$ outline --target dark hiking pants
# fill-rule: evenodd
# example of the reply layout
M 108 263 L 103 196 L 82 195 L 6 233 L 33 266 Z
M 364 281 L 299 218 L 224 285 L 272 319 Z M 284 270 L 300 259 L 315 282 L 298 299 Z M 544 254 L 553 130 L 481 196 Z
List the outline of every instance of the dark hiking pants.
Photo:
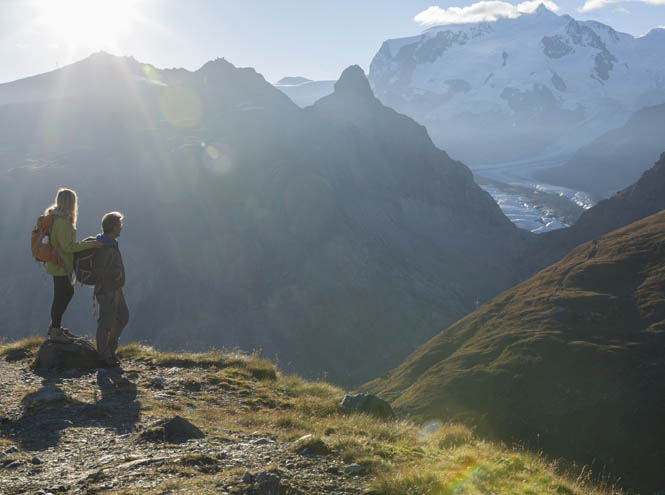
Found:
M 61 327 L 62 318 L 65 311 L 74 294 L 74 289 L 68 276 L 53 276 L 54 284 L 54 295 L 51 310 L 51 327 Z
M 117 348 L 120 335 L 127 324 L 129 320 L 129 312 L 127 307 L 122 289 L 120 288 L 96 296 L 99 307 L 99 314 L 96 338 L 97 349 L 99 354 L 102 359 L 107 359 L 114 356 Z

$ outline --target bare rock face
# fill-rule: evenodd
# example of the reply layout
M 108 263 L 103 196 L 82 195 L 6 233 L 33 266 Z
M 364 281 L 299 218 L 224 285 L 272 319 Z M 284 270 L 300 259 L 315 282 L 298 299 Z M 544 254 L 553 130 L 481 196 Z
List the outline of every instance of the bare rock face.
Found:
M 84 339 L 76 339 L 69 343 L 62 343 L 46 340 L 38 350 L 36 359 L 33 365 L 35 369 L 90 369 L 102 367 L 102 363 L 95 347 L 88 341 Z

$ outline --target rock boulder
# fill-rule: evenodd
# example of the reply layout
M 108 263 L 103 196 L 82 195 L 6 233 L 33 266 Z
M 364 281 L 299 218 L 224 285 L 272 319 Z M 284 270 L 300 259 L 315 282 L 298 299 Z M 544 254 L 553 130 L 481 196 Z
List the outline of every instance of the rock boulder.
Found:
M 340 403 L 340 407 L 343 411 L 350 412 L 357 412 L 369 414 L 369 415 L 384 419 L 391 419 L 395 417 L 395 415 L 389 403 L 381 399 L 374 395 L 368 394 L 347 395 L 343 397 Z
M 149 428 L 140 434 L 140 439 L 144 441 L 175 443 L 183 443 L 190 439 L 204 438 L 204 433 L 197 427 L 185 419 L 177 415 L 170 419 L 163 419 L 156 422 Z
M 102 367 L 103 365 L 95 347 L 88 341 L 84 339 L 78 338 L 69 343 L 62 343 L 46 340 L 39 349 L 33 367 L 37 369 L 90 369 Z

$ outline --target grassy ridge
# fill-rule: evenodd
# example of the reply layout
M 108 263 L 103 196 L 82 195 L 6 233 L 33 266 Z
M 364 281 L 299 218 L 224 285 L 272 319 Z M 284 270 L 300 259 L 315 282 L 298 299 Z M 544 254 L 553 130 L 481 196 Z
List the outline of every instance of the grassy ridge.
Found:
M 160 418 L 176 413 L 197 425 L 210 436 L 224 436 L 227 431 L 255 432 L 293 443 L 295 449 L 308 442 L 343 458 L 345 462 L 360 464 L 369 475 L 368 480 L 372 493 L 380 495 L 428 495 L 508 493 L 536 495 L 545 494 L 594 494 L 614 492 L 611 488 L 594 486 L 584 477 L 573 478 L 563 475 L 556 465 L 531 452 L 485 441 L 475 436 L 468 427 L 458 424 L 429 423 L 423 426 L 407 420 L 379 420 L 366 415 L 341 413 L 337 407 L 344 390 L 324 382 L 310 382 L 296 376 L 282 374 L 273 364 L 257 355 L 212 351 L 204 353 L 162 353 L 152 348 L 136 344 L 131 344 L 118 349 L 126 371 L 131 371 L 139 362 L 166 369 L 177 367 L 182 386 L 191 393 L 174 396 L 171 400 L 157 400 L 150 389 L 139 384 L 137 391 L 143 419 Z M 192 479 L 165 482 L 160 489 L 196 493 L 214 493 L 221 477 L 239 475 L 228 473 L 199 473 Z M 0 357 L 10 350 L 25 347 L 35 350 L 41 339 L 32 339 L 0 346 Z M 305 440 L 295 441 L 305 435 L 313 435 Z
M 487 303 L 422 345 L 394 370 L 366 385 L 365 389 L 390 400 L 398 410 L 417 418 L 440 417 L 475 425 L 485 438 L 518 439 L 541 448 L 552 457 L 568 457 L 581 464 L 595 463 L 622 478 L 623 486 L 645 493 L 657 491 L 665 479 L 659 458 L 665 433 L 661 412 L 665 404 L 661 383 L 665 383 L 665 215 L 664 211 L 575 248 L 568 256 Z

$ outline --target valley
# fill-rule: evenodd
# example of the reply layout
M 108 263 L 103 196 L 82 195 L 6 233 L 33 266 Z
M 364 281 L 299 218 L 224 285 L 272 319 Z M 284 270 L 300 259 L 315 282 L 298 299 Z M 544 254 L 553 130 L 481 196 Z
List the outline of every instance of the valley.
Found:
M 535 172 L 559 166 L 567 161 L 568 156 L 556 156 L 503 163 L 475 165 L 470 167 L 478 184 L 493 197 L 504 213 L 517 227 L 536 233 L 540 233 L 567 227 L 573 224 L 585 210 L 593 206 L 600 199 L 586 192 L 550 184 L 534 178 Z

